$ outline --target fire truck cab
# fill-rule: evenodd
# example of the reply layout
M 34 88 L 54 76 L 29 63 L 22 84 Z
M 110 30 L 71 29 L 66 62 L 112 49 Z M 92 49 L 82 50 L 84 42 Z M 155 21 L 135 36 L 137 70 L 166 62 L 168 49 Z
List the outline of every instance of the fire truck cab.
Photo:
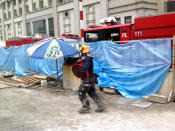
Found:
M 85 42 L 94 42 L 102 40 L 106 40 L 115 42 L 120 41 L 136 40 L 147 39 L 166 38 L 172 38 L 173 35 L 175 35 L 175 13 L 170 13 L 172 14 L 165 14 L 156 16 L 152 16 L 140 18 L 136 18 L 134 21 L 134 24 L 129 24 L 131 23 L 125 24 L 121 24 L 111 25 L 100 27 L 91 28 L 87 29 L 84 30 L 84 38 Z
M 84 31 L 84 38 L 85 42 L 94 42 L 102 40 L 115 41 L 120 41 L 129 40 L 131 36 L 130 37 L 131 33 L 130 35 L 131 29 L 131 24 L 122 24 L 118 25 L 112 25 L 101 27 L 86 29 Z

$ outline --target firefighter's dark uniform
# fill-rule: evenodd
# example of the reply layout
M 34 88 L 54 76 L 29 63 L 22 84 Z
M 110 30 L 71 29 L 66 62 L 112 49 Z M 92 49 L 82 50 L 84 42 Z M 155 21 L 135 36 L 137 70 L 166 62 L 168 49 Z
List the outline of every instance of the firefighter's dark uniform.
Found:
M 90 81 L 90 86 L 85 86 L 86 84 L 86 80 L 87 78 L 85 77 L 81 78 L 82 81 L 80 86 L 78 90 L 78 92 L 79 98 L 82 103 L 83 107 L 81 108 L 79 112 L 81 113 L 85 113 L 86 111 L 88 112 L 90 108 L 90 104 L 88 99 L 87 98 L 86 93 L 92 98 L 97 105 L 99 107 L 94 111 L 98 112 L 102 112 L 104 109 L 103 105 L 100 98 L 99 97 L 96 93 L 95 90 L 95 86 L 93 74 L 93 58 L 88 56 L 85 56 L 84 60 L 84 64 L 82 68 L 76 70 L 76 73 L 84 72 L 88 70 L 89 71 Z

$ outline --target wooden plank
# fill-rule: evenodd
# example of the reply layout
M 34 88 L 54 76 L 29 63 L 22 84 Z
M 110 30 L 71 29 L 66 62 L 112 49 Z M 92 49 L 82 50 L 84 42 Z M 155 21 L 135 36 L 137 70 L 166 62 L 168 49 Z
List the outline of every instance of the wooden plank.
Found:
M 1 79 L 2 83 L 7 84 L 12 86 L 21 87 L 19 86 L 26 87 L 31 87 L 33 85 L 37 84 L 41 82 L 41 79 L 32 77 L 30 76 L 22 76 L 20 77 L 16 78 L 18 79 L 5 78 L 1 78 L 0 81 Z
M 20 84 L 22 83 L 20 82 L 10 78 L 1 78 L 0 80 L 6 82 L 17 84 L 15 83 Z
M 38 75 L 36 74 L 31 76 L 37 78 L 44 80 L 45 80 L 49 77 L 46 75 Z
M 24 86 L 21 82 L 21 84 L 17 84 L 8 82 L 6 82 L 2 80 L 0 80 L 1 83 L 11 86 L 19 87 Z
M 18 79 L 13 79 L 16 81 L 18 81 L 23 83 L 26 82 L 22 80 L 17 78 Z
M 48 75 L 47 76 L 54 79 L 56 79 L 58 78 Z
M 38 83 L 40 83 L 41 79 L 32 77 L 33 76 L 20 76 L 22 77 L 18 77 L 18 79 L 23 81 L 24 84 L 28 87 L 29 87 Z
M 34 74 L 38 74 L 40 73 L 29 71 L 24 71 L 24 73 L 30 73 Z
M 33 83 L 32 83 L 27 86 L 31 87 L 32 86 L 40 83 L 40 81 L 37 82 Z
M 21 79 L 25 81 L 30 81 L 41 80 L 30 76 L 22 76 L 24 77 L 19 77 L 19 79 Z

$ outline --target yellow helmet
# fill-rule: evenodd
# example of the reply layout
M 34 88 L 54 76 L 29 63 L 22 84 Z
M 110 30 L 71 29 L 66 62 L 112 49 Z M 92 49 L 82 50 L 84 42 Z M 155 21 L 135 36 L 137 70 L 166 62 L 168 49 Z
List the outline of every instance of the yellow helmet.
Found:
M 79 49 L 82 53 L 89 53 L 90 51 L 90 47 L 86 45 L 82 45 Z

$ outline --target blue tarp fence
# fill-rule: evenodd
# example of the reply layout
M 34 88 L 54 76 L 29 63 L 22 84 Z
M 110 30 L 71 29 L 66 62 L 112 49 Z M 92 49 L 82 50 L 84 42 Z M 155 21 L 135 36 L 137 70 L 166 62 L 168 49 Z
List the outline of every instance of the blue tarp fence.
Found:
M 171 39 L 162 39 L 160 40 L 155 40 L 149 41 L 145 40 L 139 41 L 141 40 L 131 42 L 121 45 L 106 41 L 101 41 L 93 43 L 88 44 L 91 49 L 91 53 L 94 58 L 94 72 L 99 75 L 98 82 L 99 86 L 104 87 L 113 87 L 117 88 L 122 95 L 127 98 L 134 98 L 132 99 L 142 98 L 143 96 L 147 96 L 151 94 L 156 93 L 161 86 L 167 74 L 171 64 Z
M 160 40 L 145 41 L 147 40 L 129 42 L 129 43 L 121 45 L 106 41 L 101 41 L 93 43 L 88 44 L 91 48 L 91 53 L 94 57 L 94 72 L 99 75 L 98 82 L 99 86 L 106 87 L 114 87 L 118 89 L 118 90 L 124 97 L 137 99 L 138 98 L 142 98 L 142 96 L 147 96 L 151 94 L 156 93 L 162 84 L 167 74 L 171 64 L 171 39 L 164 39 Z M 50 60 L 38 59 L 30 58 L 27 54 L 26 49 L 32 45 L 26 45 L 18 47 L 12 47 L 8 49 L 0 48 L 0 69 L 10 69 L 20 76 L 23 75 L 32 75 L 24 72 L 26 70 L 30 71 L 37 72 L 43 75 L 50 75 L 56 77 L 56 60 Z M 62 69 L 63 59 L 58 59 L 58 68 L 59 76 L 62 75 Z
M 25 71 L 31 71 L 40 73 L 42 75 L 50 75 L 56 77 L 56 60 L 52 60 L 38 59 L 32 58 L 28 56 L 27 51 L 26 53 L 27 48 L 31 46 L 31 44 L 27 44 L 29 45 L 25 45 L 17 47 L 12 47 L 7 49 L 1 48 L 0 49 L 0 68 L 3 69 L 10 69 L 15 73 L 20 76 L 25 75 L 31 75 L 33 74 L 25 73 L 23 72 Z M 60 77 L 62 74 L 62 65 L 64 61 L 63 59 L 58 59 L 58 72 Z

